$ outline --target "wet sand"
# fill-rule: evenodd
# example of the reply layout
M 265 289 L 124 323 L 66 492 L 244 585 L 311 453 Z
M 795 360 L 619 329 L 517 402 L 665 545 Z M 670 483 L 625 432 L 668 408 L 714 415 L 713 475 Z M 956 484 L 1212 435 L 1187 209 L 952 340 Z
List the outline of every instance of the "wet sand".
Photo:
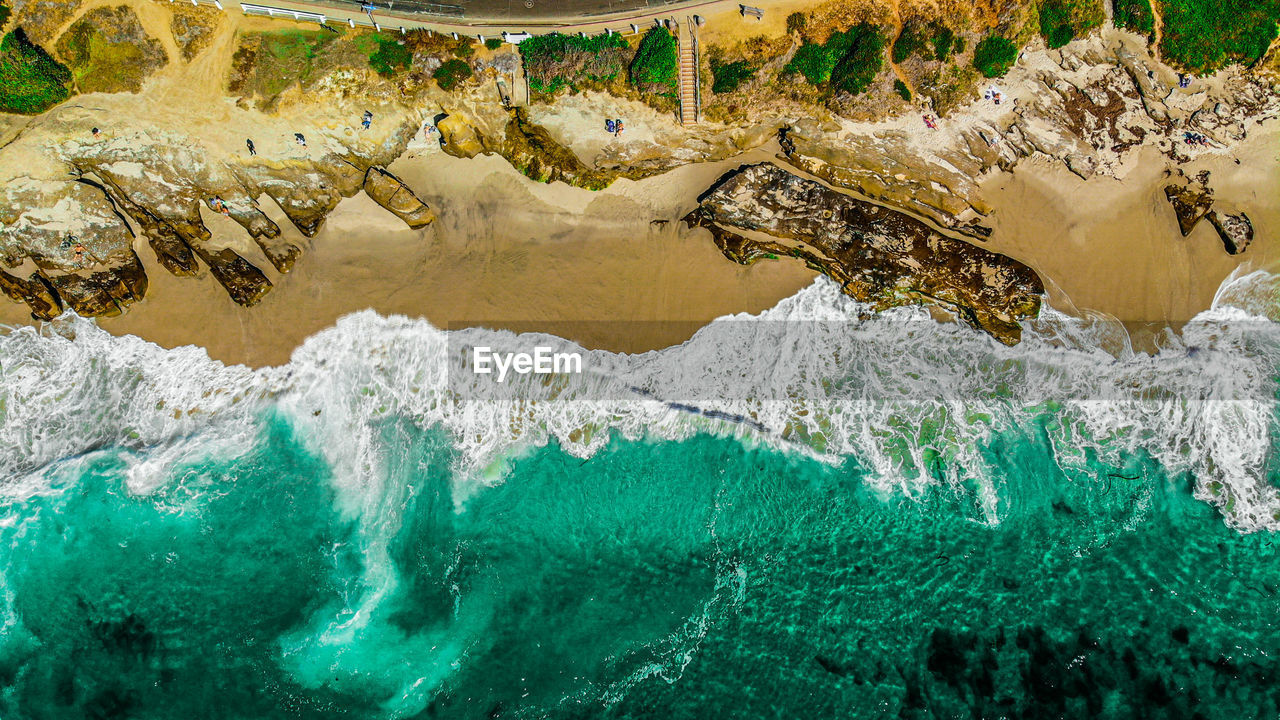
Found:
M 343 202 L 312 241 L 292 272 L 278 277 L 238 225 L 213 213 L 204 215 L 210 230 L 267 272 L 277 285 L 256 308 L 237 307 L 212 277 L 175 278 L 155 264 L 152 250 L 141 241 L 136 247 L 152 282 L 146 299 L 119 317 L 98 320 L 112 334 L 134 334 L 167 347 L 189 344 L 203 345 L 214 359 L 256 366 L 282 364 L 306 337 L 333 324 L 339 316 L 365 309 L 425 318 L 438 327 L 480 326 L 551 332 L 592 347 L 635 353 L 677 344 L 714 318 L 731 313 L 763 311 L 811 282 L 816 275 L 798 262 L 762 263 L 746 268 L 724 259 L 704 229 L 689 230 L 676 220 L 695 206 L 697 195 L 733 163 L 691 166 L 642 182 L 622 181 L 601 193 L 530 182 L 498 157 L 459 160 L 435 151 L 402 159 L 391 167 L 440 214 L 437 222 L 414 232 L 362 194 Z M 0 307 L 0 323 L 30 322 L 22 306 L 6 303 Z M 264 197 L 263 209 L 289 233 L 297 233 Z M 769 154 L 760 151 L 744 158 L 756 162 Z
M 308 249 L 289 276 L 278 277 L 238 225 L 213 213 L 204 216 L 214 235 L 268 272 L 277 287 L 256 308 L 237 307 L 211 277 L 175 278 L 156 265 L 153 252 L 141 240 L 136 247 L 152 281 L 148 297 L 121 316 L 99 320 L 110 333 L 134 334 L 167 347 L 196 343 L 224 362 L 263 366 L 283 363 L 303 340 L 348 313 L 365 309 L 425 318 L 438 327 L 478 326 L 550 332 L 595 348 L 636 353 L 678 344 L 716 316 L 765 310 L 813 281 L 814 273 L 795 260 L 764 261 L 745 268 L 723 258 L 704 229 L 688 230 L 677 220 L 695 206 L 697 196 L 721 174 L 742 163 L 769 160 L 775 149 L 766 147 L 724 162 L 693 165 L 639 182 L 623 180 L 601 193 L 529 181 L 498 157 L 453 158 L 422 142 L 390 167 L 440 214 L 436 223 L 415 232 L 362 195 L 343 201 L 314 240 L 302 239 L 266 197 L 263 210 Z M 1277 265 L 1276 235 L 1280 232 L 1280 166 L 1269 160 L 1276 137 L 1274 124 L 1238 149 L 1242 164 L 1223 154 L 1187 165 L 1188 173 L 1208 169 L 1222 207 L 1245 210 L 1254 222 L 1257 239 L 1242 256 L 1228 256 L 1207 220 L 1184 239 L 1163 193 L 1165 160 L 1155 155 L 1137 158 L 1124 178 L 1079 179 L 1057 163 L 1035 158 L 985 180 L 982 194 L 997 209 L 988 220 L 995 232 L 985 246 L 1027 262 L 1044 276 L 1052 305 L 1063 310 L 1109 315 L 1130 325 L 1177 326 L 1209 306 L 1222 280 L 1237 266 L 1273 270 Z M 30 322 L 23 305 L 0 304 L 0 323 Z

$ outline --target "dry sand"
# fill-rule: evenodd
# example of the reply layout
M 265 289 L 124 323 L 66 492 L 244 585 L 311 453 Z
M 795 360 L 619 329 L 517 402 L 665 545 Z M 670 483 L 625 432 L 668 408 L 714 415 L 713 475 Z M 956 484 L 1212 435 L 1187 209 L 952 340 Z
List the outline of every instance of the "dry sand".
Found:
M 211 277 L 176 279 L 154 263 L 153 252 L 140 241 L 138 248 L 152 282 L 148 298 L 119 317 L 99 320 L 110 333 L 135 334 L 164 346 L 203 345 L 216 360 L 258 366 L 284 363 L 300 342 L 345 314 L 365 309 L 425 318 L 438 327 L 481 326 L 551 332 L 593 347 L 636 353 L 680 343 L 709 320 L 729 313 L 762 311 L 813 281 L 814 273 L 789 258 L 742 267 L 723 258 L 704 229 L 687 230 L 677 219 L 694 207 L 697 195 L 721 174 L 742 163 L 769 160 L 773 149 L 757 150 L 726 162 L 691 165 L 641 182 L 622 180 L 602 193 L 531 182 L 498 157 L 452 158 L 428 144 L 419 143 L 391 168 L 440 213 L 435 224 L 415 232 L 362 195 L 343 201 L 314 240 L 295 239 L 310 247 L 289 276 L 278 277 L 239 227 L 212 212 L 205 217 L 212 231 L 269 273 L 278 286 L 256 308 L 237 307 Z M 1244 164 L 1222 155 L 1188 166 L 1191 171 L 1208 168 L 1220 201 L 1246 210 L 1254 222 L 1258 238 L 1243 256 L 1228 256 L 1207 220 L 1185 239 L 1162 192 L 1165 182 L 1162 157 L 1138 157 L 1123 180 L 1104 177 L 1083 181 L 1057 163 L 1032 159 L 987 179 L 982 193 L 997 208 L 989 220 L 996 232 L 986 246 L 1029 263 L 1045 277 L 1052 305 L 1074 312 L 1103 313 L 1127 322 L 1176 326 L 1208 307 L 1221 281 L 1239 264 L 1267 270 L 1276 267 L 1280 209 L 1270 200 L 1280 194 L 1280 164 L 1274 163 L 1275 132 L 1257 132 L 1239 151 Z M 29 323 L 24 306 L 0 304 L 0 323 Z M 263 207 L 288 233 L 296 232 L 265 197 Z
M 745 268 L 723 258 L 704 229 L 689 230 L 675 220 L 694 207 L 698 193 L 729 167 L 727 163 L 693 166 L 641 182 L 622 181 L 602 193 L 530 182 L 498 157 L 459 160 L 437 151 L 399 161 L 391 167 L 441 215 L 435 224 L 415 232 L 362 195 L 342 202 L 292 271 L 275 288 L 256 308 L 237 307 L 211 277 L 175 278 L 154 263 L 154 253 L 144 243 L 137 246 L 152 282 L 148 297 L 119 317 L 99 319 L 100 325 L 112 333 L 137 335 L 164 346 L 203 345 L 215 359 L 257 366 L 284 363 L 304 338 L 332 324 L 339 316 L 371 307 L 381 313 L 424 317 L 439 328 L 469 325 L 553 332 L 593 347 L 636 352 L 677 344 L 714 317 L 737 312 L 760 312 L 811 282 L 815 274 L 796 262 L 764 263 Z M 215 235 L 245 235 L 237 226 L 212 213 L 205 218 Z M 0 305 L 0 323 L 28 322 L 22 305 Z M 270 268 L 247 241 L 232 244 L 259 267 Z M 285 229 L 288 221 L 267 200 L 262 206 Z M 651 226 L 654 219 L 668 220 L 664 227 Z M 745 159 L 758 160 L 768 155 L 763 151 Z

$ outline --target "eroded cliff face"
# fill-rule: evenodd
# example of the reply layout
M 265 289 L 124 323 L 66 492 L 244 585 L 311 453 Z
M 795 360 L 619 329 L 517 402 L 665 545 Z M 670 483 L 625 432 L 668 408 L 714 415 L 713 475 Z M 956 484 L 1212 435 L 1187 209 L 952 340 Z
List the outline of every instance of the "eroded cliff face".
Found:
M 489 76 L 447 93 L 412 72 L 397 81 L 383 80 L 367 68 L 338 64 L 272 96 L 267 113 L 248 98 L 183 94 L 179 85 L 213 73 L 226 80 L 232 60 L 234 21 L 200 17 L 198 39 L 178 12 L 171 28 L 146 27 L 152 37 L 162 29 L 172 33 L 176 52 L 140 96 L 94 95 L 94 110 L 68 103 L 6 135 L 0 162 L 0 261 L 0 290 L 44 319 L 68 307 L 86 315 L 114 314 L 146 295 L 146 274 L 133 248 L 139 239 L 170 273 L 192 276 L 208 269 L 238 304 L 254 305 L 273 285 L 250 245 L 210 234 L 201 212 L 223 213 L 238 224 L 276 274 L 290 271 L 306 246 L 271 220 L 262 204 L 275 205 L 304 239 L 314 236 L 340 200 L 363 191 L 413 228 L 429 224 L 436 215 L 412 189 L 385 170 L 428 125 L 437 125 L 443 151 L 461 158 L 496 153 L 531 179 L 599 190 L 622 178 L 647 178 L 689 163 L 722 160 L 778 139 L 781 163 L 979 241 L 989 234 L 978 183 L 994 168 L 1011 170 L 1027 157 L 1049 158 L 1085 178 L 1128 173 L 1141 147 L 1158 147 L 1172 168 L 1198 156 L 1228 148 L 1280 108 L 1275 91 L 1255 76 L 1233 70 L 1179 89 L 1175 73 L 1151 59 L 1132 37 L 1112 31 L 1057 51 L 1030 51 L 1000 86 L 1006 102 L 974 101 L 929 128 L 915 113 L 871 122 L 850 122 L 820 108 L 802 114 L 791 101 L 735 127 L 706 122 L 688 129 L 643 107 L 647 135 L 607 142 L 597 121 L 627 100 L 590 92 L 556 100 L 556 105 L 509 109 L 500 103 Z M 865 253 L 835 258 L 836 246 L 816 239 L 795 251 L 863 298 L 889 304 L 930 298 L 952 307 L 1005 341 L 1016 338 L 1016 321 L 1032 308 L 1023 295 L 1034 285 L 1020 274 L 996 290 L 975 284 L 974 264 L 931 264 L 928 276 L 909 273 L 914 251 L 894 255 L 868 239 Z M 1196 216 L 1209 218 L 1230 253 L 1244 252 L 1254 232 L 1247 216 L 1223 197 Z M 747 260 L 778 249 L 730 232 L 733 222 L 708 220 L 728 255 Z M 951 248 L 959 240 L 909 223 L 867 237 L 911 236 L 913 247 Z M 792 202 L 826 202 L 828 198 L 785 173 Z M 371 106 L 377 110 L 374 131 L 358 130 L 360 113 Z M 150 93 L 165 99 L 134 114 Z M 872 270 L 872 256 L 889 264 L 883 274 Z M 257 155 L 248 153 L 244 136 L 257 138 Z M 733 183 L 749 189 L 761 171 Z M 89 127 L 106 123 L 105 133 L 91 137 Z M 943 272 L 957 272 L 957 284 L 944 283 Z M 584 117 L 595 128 L 584 141 Z M 305 135 L 307 145 L 294 144 L 294 132 Z
M 1044 285 L 1032 269 L 1008 257 L 947 236 L 905 213 L 852 197 L 767 163 L 736 169 L 710 189 L 684 221 L 710 229 L 718 245 L 729 258 L 745 265 L 769 256 L 794 256 L 840 283 L 845 293 L 878 309 L 908 304 L 932 303 L 943 306 L 976 327 L 1011 345 L 1021 338 L 1020 320 L 1038 315 Z M 764 233 L 770 237 L 748 236 L 743 232 Z

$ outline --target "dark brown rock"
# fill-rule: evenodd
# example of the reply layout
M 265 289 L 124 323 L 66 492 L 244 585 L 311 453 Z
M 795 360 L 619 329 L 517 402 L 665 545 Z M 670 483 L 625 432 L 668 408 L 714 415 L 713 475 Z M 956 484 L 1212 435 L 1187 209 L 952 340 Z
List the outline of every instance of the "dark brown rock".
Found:
M 1225 213 L 1214 210 L 1208 214 L 1208 218 L 1222 240 L 1226 251 L 1232 255 L 1242 254 L 1254 238 L 1254 231 L 1250 220 L 1244 213 L 1234 214 Z
M 435 213 L 408 188 L 399 178 L 380 167 L 372 167 L 367 171 L 364 182 L 364 189 L 367 195 L 381 206 L 397 216 L 413 229 L 428 225 L 437 218 Z
M 0 270 L 0 290 L 13 301 L 27 304 L 31 309 L 33 318 L 41 320 L 51 320 L 62 312 L 62 305 L 57 295 L 42 280 L 37 273 L 25 279 Z
M 1170 185 L 1165 187 L 1165 195 L 1174 209 L 1177 217 L 1181 233 L 1184 237 L 1190 234 L 1194 228 L 1209 211 L 1212 205 L 1212 195 L 1205 187 L 1193 185 L 1182 186 L 1176 185 Z
M 231 299 L 238 304 L 246 307 L 256 305 L 274 286 L 261 270 L 230 249 L 210 250 L 202 246 L 196 246 L 195 251 L 203 262 L 209 266 L 211 274 L 226 290 Z
M 1009 345 L 1018 342 L 1022 331 L 1018 321 L 1038 314 L 1044 285 L 1032 269 L 1008 257 L 944 235 L 910 215 L 851 197 L 768 164 L 745 166 L 725 176 L 700 198 L 700 206 L 685 218 L 686 223 L 710 228 L 725 255 L 743 264 L 768 256 L 795 256 L 840 283 L 846 293 L 879 309 L 908 304 L 934 303 L 949 308 L 965 320 Z M 782 240 L 754 239 L 741 231 L 761 232 Z
M 143 299 L 147 291 L 148 281 L 143 267 L 136 254 L 130 252 L 128 258 L 118 265 L 97 269 L 86 273 L 43 273 L 44 278 L 60 297 L 63 304 L 82 316 L 91 317 L 119 315 L 125 307 Z

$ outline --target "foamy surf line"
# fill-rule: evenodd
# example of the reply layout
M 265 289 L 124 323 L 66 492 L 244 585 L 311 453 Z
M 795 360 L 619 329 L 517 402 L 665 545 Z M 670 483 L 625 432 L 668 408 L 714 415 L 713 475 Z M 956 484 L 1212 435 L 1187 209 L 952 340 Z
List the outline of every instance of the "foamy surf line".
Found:
M 856 458 L 877 490 L 917 497 L 940 485 L 972 493 L 988 522 L 1000 521 L 1002 468 L 981 452 L 999 433 L 1036 426 L 1050 444 L 1060 468 L 1106 484 L 1087 456 L 1117 469 L 1148 455 L 1171 476 L 1190 474 L 1198 497 L 1217 506 L 1229 523 L 1242 530 L 1280 529 L 1280 498 L 1270 482 L 1279 348 L 1272 319 L 1280 278 L 1255 271 L 1227 278 L 1211 309 L 1165 340 L 1155 356 L 1124 350 L 1116 357 L 1101 348 L 1115 345 L 1115 327 L 1076 321 L 1049 308 L 1026 329 L 1023 342 L 1012 349 L 962 325 L 935 323 L 918 307 L 871 314 L 824 277 L 765 313 L 718 318 L 681 346 L 637 355 L 591 351 L 558 337 L 476 329 L 442 332 L 423 320 L 356 312 L 307 340 L 284 366 L 256 370 L 214 362 L 198 347 L 167 350 L 133 337 L 112 337 L 90 321 L 69 315 L 44 332 L 21 327 L 0 338 L 0 469 L 10 496 L 39 491 L 49 466 L 97 448 L 119 447 L 131 457 L 130 486 L 145 493 L 163 484 L 176 464 L 198 457 L 233 457 L 252 448 L 265 412 L 282 412 L 332 468 L 350 501 L 358 503 L 385 482 L 381 424 L 398 418 L 447 431 L 457 448 L 456 496 L 503 479 L 506 457 L 554 441 L 574 455 L 587 458 L 616 436 L 680 441 L 700 432 L 728 435 L 833 462 Z M 582 356 L 580 376 L 514 375 L 501 384 L 472 372 L 465 350 L 481 346 L 510 352 L 536 345 Z

